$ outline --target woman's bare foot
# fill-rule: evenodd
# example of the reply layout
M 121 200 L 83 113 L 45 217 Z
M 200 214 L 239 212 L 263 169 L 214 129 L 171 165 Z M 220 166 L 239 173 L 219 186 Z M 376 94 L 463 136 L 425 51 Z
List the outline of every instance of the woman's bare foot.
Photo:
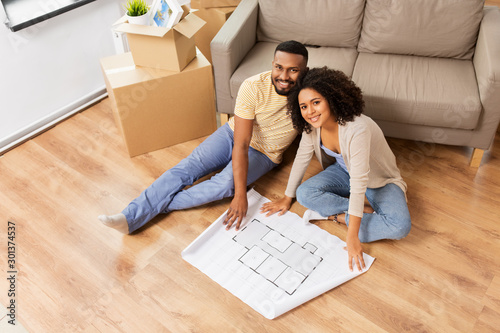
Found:
M 370 214 L 375 212 L 373 208 L 372 208 L 370 204 L 366 205 L 366 203 L 363 210 L 363 213 L 368 213 Z
M 340 214 L 337 214 L 337 218 L 336 220 L 337 222 L 342 224 L 346 224 L 345 218 L 346 214 L 344 213 Z M 367 213 L 369 214 L 374 213 L 374 210 L 370 205 L 366 206 L 365 204 L 363 211 L 363 213 Z M 334 215 L 328 217 L 329 220 L 335 221 L 334 217 L 336 216 Z
M 325 220 L 329 218 L 323 216 L 317 212 L 310 209 L 307 209 L 303 216 L 303 220 L 306 224 L 310 222 L 311 221 L 321 220 Z
M 343 224 L 346 224 L 345 219 L 345 213 L 341 213 L 343 214 L 337 214 L 336 217 L 336 222 Z M 335 221 L 335 215 L 331 215 L 333 216 L 329 216 L 328 219 L 329 220 Z
M 374 213 L 374 209 L 371 206 L 371 205 L 366 196 L 365 197 L 364 202 L 364 206 L 363 213 Z

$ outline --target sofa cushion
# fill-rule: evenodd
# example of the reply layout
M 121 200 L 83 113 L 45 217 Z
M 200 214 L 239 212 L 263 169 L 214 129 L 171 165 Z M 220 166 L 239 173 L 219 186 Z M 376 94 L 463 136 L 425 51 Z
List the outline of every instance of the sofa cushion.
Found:
M 471 59 L 473 54 L 481 20 L 483 15 L 484 0 L 367 0 L 362 30 L 358 48 L 358 52 L 383 53 L 401 54 L 464 59 Z
M 353 81 L 362 89 L 365 101 L 365 113 L 374 119 L 400 123 L 462 129 L 475 129 L 482 109 L 480 100 L 472 61 L 452 59 L 380 54 L 360 53 L 356 62 L 353 75 Z
M 277 43 L 259 42 L 253 47 L 242 61 L 231 77 L 230 81 L 231 97 L 236 98 L 240 86 L 245 79 L 249 77 L 262 72 L 271 70 L 274 53 Z M 357 55 L 356 49 L 350 48 L 341 48 L 323 47 L 317 48 L 307 47 L 309 54 L 308 66 L 311 68 L 325 66 L 343 71 L 347 76 L 352 76 Z
M 259 0 L 259 20 L 257 34 L 257 41 L 280 42 L 292 39 L 306 44 L 313 45 L 336 47 L 357 47 L 363 15 L 365 0 Z

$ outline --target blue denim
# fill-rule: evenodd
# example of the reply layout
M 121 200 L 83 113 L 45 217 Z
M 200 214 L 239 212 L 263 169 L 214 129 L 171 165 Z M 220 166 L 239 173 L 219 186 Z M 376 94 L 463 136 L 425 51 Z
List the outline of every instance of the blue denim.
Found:
M 129 227 L 129 232 L 133 232 L 148 222 L 158 214 L 190 208 L 214 201 L 233 196 L 234 192 L 234 185 L 232 165 L 232 153 L 234 142 L 233 132 L 227 123 L 218 129 L 198 146 L 189 156 L 164 173 L 125 208 L 122 212 L 126 217 Z M 251 184 L 276 166 L 266 155 L 250 147 L 248 154 L 249 160 L 247 184 Z M 222 169 L 221 171 L 209 179 L 184 190 L 184 187 L 191 185 L 197 180 L 210 173 Z
M 361 242 L 371 242 L 383 239 L 400 239 L 406 236 L 411 228 L 411 220 L 404 192 L 395 184 L 390 183 L 380 188 L 368 188 L 365 195 L 376 213 L 370 214 L 365 213 L 362 218 L 358 236 Z M 304 206 L 317 212 L 324 216 L 346 213 L 346 223 L 349 224 L 349 214 L 348 214 L 350 187 L 350 176 L 338 163 L 334 163 L 318 174 L 310 178 L 300 185 L 296 193 L 298 202 Z

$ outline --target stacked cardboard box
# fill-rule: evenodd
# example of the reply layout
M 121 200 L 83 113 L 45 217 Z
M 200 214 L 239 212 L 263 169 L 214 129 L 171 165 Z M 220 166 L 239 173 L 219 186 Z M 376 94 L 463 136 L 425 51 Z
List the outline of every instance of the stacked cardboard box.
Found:
M 216 128 L 214 84 L 211 63 L 200 53 L 196 53 L 194 34 L 205 24 L 199 17 L 189 14 L 171 29 L 128 24 L 125 19 L 119 22 L 115 29 L 127 34 L 131 52 L 101 59 L 101 64 L 116 123 L 124 139 L 128 152 L 131 157 L 211 134 Z
M 215 36 L 233 12 L 240 1 L 241 0 L 191 0 L 191 6 L 194 10 L 193 13 L 206 22 L 206 26 L 202 27 L 195 37 L 196 45 L 209 61 L 212 63 L 210 47 L 210 43 Z
M 194 35 L 205 25 L 205 22 L 197 16 L 191 13 L 186 16 L 177 24 L 172 29 L 160 27 L 128 24 L 125 16 L 114 24 L 114 30 L 118 32 L 126 33 L 129 45 L 131 51 L 136 65 L 165 69 L 175 71 L 181 71 L 189 62 L 195 58 L 196 52 Z

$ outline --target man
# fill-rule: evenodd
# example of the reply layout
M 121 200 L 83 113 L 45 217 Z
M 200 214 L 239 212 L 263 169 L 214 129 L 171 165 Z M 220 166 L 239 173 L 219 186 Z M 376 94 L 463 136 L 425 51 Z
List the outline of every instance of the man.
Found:
M 300 74 L 307 70 L 308 53 L 303 44 L 295 41 L 287 41 L 278 45 L 275 51 L 271 70 L 254 76 L 244 81 L 238 93 L 234 117 L 211 135 L 186 158 L 174 167 L 168 170 L 127 206 L 121 213 L 112 216 L 100 215 L 99 220 L 105 225 L 116 229 L 124 233 L 130 233 L 141 227 L 158 214 L 197 206 L 234 195 L 224 222 L 228 231 L 234 223 L 237 231 L 243 219 L 246 215 L 248 207 L 246 187 L 258 179 L 281 162 L 283 153 L 297 135 L 290 118 L 286 113 L 286 96 L 297 83 Z M 184 190 L 183 189 L 205 175 L 220 169 L 224 169 L 210 179 Z

